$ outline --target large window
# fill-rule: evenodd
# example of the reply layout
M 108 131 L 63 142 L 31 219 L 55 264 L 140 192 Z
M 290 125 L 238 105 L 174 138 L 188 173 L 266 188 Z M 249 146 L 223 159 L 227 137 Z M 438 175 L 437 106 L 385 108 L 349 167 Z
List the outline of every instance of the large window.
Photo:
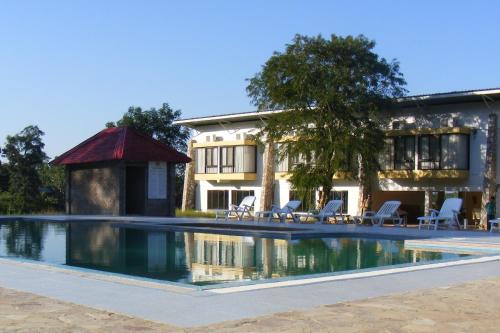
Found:
M 441 136 L 441 169 L 465 170 L 469 168 L 469 136 L 465 134 L 445 134 Z
M 234 164 L 234 147 L 222 147 L 221 150 L 221 172 L 224 173 L 231 173 L 233 172 Z
M 432 169 L 441 169 L 464 170 L 469 169 L 469 136 L 465 134 L 444 134 L 440 135 L 425 135 L 420 137 L 419 142 L 419 169 L 427 170 Z
M 208 190 L 207 193 L 207 208 L 210 209 L 227 209 L 229 206 L 229 191 L 227 190 Z
M 402 136 L 400 137 L 394 137 L 394 170 L 413 170 L 415 167 L 415 136 Z
M 439 136 L 435 135 L 424 135 L 419 137 L 419 168 L 424 170 L 429 169 L 440 169 L 440 141 Z
M 239 205 L 244 197 L 249 196 L 254 196 L 254 191 L 252 190 L 232 190 L 231 193 L 231 200 L 232 204 L 237 205 Z
M 195 172 L 199 174 L 208 173 L 206 174 L 227 173 L 256 173 L 256 146 L 229 146 L 227 147 L 218 147 L 200 148 L 196 149 L 196 168 Z

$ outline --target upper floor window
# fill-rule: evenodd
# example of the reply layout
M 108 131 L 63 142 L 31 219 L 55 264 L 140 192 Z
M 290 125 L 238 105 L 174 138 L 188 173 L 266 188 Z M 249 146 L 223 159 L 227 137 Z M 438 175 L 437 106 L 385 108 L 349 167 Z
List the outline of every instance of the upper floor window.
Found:
M 441 157 L 440 150 L 440 137 L 437 135 L 423 135 L 419 137 L 419 169 L 440 169 L 440 163 Z
M 469 136 L 465 134 L 446 134 L 441 136 L 441 169 L 449 169 L 464 170 L 469 168 Z
M 394 155 L 394 170 L 411 170 L 415 168 L 415 136 L 402 136 L 400 137 L 394 137 L 394 148 L 395 146 Z
M 229 173 L 256 173 L 256 146 L 249 146 L 208 147 L 196 149 L 196 154 L 195 158 L 196 162 L 196 173 L 200 174 Z
M 423 170 L 436 170 L 440 169 L 457 170 L 467 170 L 469 167 L 469 134 L 439 134 L 434 135 L 428 134 L 418 136 L 418 169 Z M 385 149 L 381 155 L 380 163 L 382 170 L 413 170 L 415 167 L 415 152 L 416 136 L 401 136 L 399 137 L 390 137 L 385 139 L 386 144 Z

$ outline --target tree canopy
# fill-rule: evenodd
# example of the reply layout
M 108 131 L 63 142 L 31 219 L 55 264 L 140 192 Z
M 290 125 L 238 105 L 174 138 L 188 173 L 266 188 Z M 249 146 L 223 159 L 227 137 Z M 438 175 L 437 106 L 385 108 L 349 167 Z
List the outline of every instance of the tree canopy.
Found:
M 306 189 L 317 188 L 321 190 L 320 205 L 325 203 L 333 186 L 334 174 L 347 171 L 355 179 L 360 168 L 365 175 L 377 169 L 377 155 L 383 147 L 383 137 L 382 126 L 386 118 L 384 111 L 388 111 L 395 99 L 405 94 L 405 81 L 399 69 L 399 64 L 396 60 L 388 61 L 374 53 L 375 42 L 363 36 L 353 37 L 340 37 L 333 34 L 328 40 L 321 36 L 311 37 L 296 35 L 292 42 L 287 45 L 284 52 L 275 52 L 258 73 L 249 80 L 247 91 L 253 102 L 260 110 L 283 110 L 270 116 L 261 129 L 260 138 L 276 143 L 278 159 L 293 158 L 296 163 L 290 172 L 292 184 L 298 189 Z
M 12 136 L 7 136 L 6 143 L 2 151 L 2 155 L 8 160 L 7 168 L 9 179 L 9 192 L 12 197 L 12 209 L 22 212 L 32 212 L 40 209 L 40 188 L 42 184 L 39 174 L 41 168 L 48 159 L 43 150 L 44 146 L 42 139 L 44 132 L 40 130 L 37 126 L 28 126 L 19 133 Z
M 180 151 L 186 151 L 187 147 L 187 141 L 189 138 L 189 131 L 185 128 L 173 124 L 173 122 L 181 117 L 181 110 L 173 110 L 168 103 L 163 103 L 159 109 L 153 108 L 148 110 L 144 110 L 140 107 L 131 106 L 121 119 L 116 122 L 108 122 L 105 127 L 126 126 L 130 126 L 142 133 L 150 136 L 166 144 L 171 146 Z

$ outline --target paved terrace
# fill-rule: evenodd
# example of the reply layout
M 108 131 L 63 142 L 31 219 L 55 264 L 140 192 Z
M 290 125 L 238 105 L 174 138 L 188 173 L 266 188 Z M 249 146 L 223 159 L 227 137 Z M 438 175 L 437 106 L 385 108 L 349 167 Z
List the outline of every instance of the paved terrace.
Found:
M 310 225 L 243 222 L 232 222 L 224 223 L 210 219 L 174 218 L 97 217 L 81 216 L 8 216 L 0 219 L 12 219 L 21 218 L 57 221 L 77 221 L 108 220 L 121 226 L 162 229 L 178 228 L 186 224 L 200 232 L 220 232 L 213 230 L 211 224 L 217 223 L 221 232 L 233 234 L 238 233 L 275 236 L 291 239 L 310 236 L 323 237 L 334 235 L 384 236 L 410 238 L 414 246 L 446 246 L 454 248 L 468 246 L 471 252 L 487 254 L 483 256 L 442 263 L 366 271 L 304 279 L 296 279 L 248 285 L 234 285 L 227 288 L 200 290 L 195 288 L 87 271 L 69 269 L 38 263 L 6 259 L 0 259 L 0 286 L 36 294 L 91 307 L 134 316 L 183 327 L 190 327 L 264 315 L 278 312 L 304 310 L 317 306 L 423 289 L 448 286 L 483 278 L 500 276 L 500 234 L 470 231 L 420 231 L 414 228 L 372 227 L 352 225 Z M 241 226 L 260 226 L 259 230 L 252 232 Z

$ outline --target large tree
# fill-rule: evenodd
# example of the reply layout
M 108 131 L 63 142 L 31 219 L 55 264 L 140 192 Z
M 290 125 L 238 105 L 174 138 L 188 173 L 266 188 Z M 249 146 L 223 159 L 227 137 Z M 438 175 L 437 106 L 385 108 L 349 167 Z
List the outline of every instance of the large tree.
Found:
M 259 109 L 284 110 L 269 117 L 268 121 L 263 125 L 260 137 L 268 141 L 277 143 L 277 155 L 279 159 L 294 157 L 297 163 L 290 172 L 292 185 L 298 189 L 320 189 L 320 206 L 324 205 L 334 184 L 334 175 L 342 172 L 360 180 L 362 186 L 366 185 L 368 176 L 376 170 L 378 165 L 377 157 L 383 146 L 383 133 L 381 129 L 387 116 L 384 112 L 388 110 L 395 99 L 405 94 L 405 81 L 399 70 L 398 61 L 388 61 L 374 53 L 375 42 L 363 36 L 353 37 L 340 37 L 333 34 L 328 40 L 321 36 L 311 37 L 297 35 L 283 52 L 275 52 L 263 66 L 261 71 L 249 80 L 247 91 L 253 102 Z
M 40 192 L 41 182 L 39 172 L 47 160 L 47 157 L 43 150 L 44 146 L 42 139 L 44 132 L 40 130 L 37 126 L 28 126 L 19 133 L 13 136 L 7 136 L 6 143 L 1 153 L 7 160 L 6 168 L 9 176 L 9 192 L 12 198 L 11 209 L 21 212 L 33 212 L 42 208 L 42 202 Z
M 180 119 L 182 114 L 180 110 L 173 110 L 168 103 L 163 103 L 159 109 L 153 108 L 144 111 L 141 107 L 131 106 L 121 119 L 116 122 L 108 122 L 105 127 L 126 126 L 130 126 L 142 133 L 150 136 L 184 153 L 187 149 L 187 144 L 190 134 L 188 129 L 175 124 L 174 126 L 173 121 Z M 179 207 L 182 200 L 182 190 L 185 166 L 184 164 L 178 164 L 176 170 L 176 206 Z
M 142 133 L 150 136 L 164 143 L 173 147 L 178 150 L 185 152 L 187 148 L 187 143 L 190 134 L 188 130 L 178 125 L 174 125 L 173 121 L 180 119 L 182 112 L 179 110 L 173 110 L 168 103 L 163 103 L 159 109 L 153 108 L 144 111 L 141 107 L 131 106 L 118 122 L 108 122 L 105 127 L 126 126 L 130 126 Z

